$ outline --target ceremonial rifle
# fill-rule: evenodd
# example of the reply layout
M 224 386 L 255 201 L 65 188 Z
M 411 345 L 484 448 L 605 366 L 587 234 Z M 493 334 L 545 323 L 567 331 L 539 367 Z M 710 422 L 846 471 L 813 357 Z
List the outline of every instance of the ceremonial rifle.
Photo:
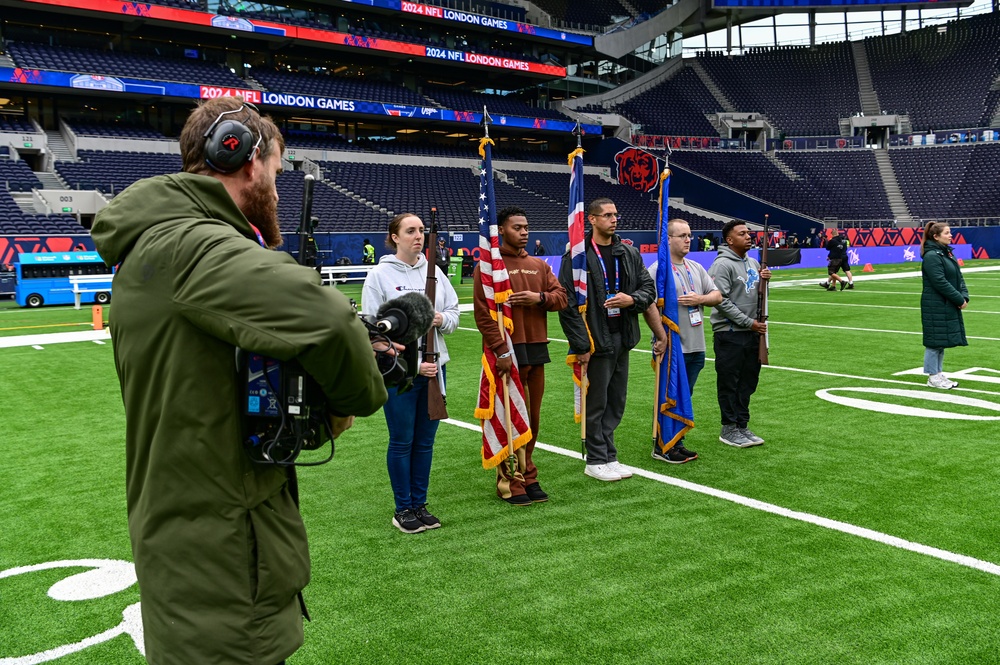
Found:
M 768 317 L 768 306 L 767 302 L 768 290 L 768 280 L 761 277 L 758 284 L 758 298 L 757 321 L 766 324 Z M 769 229 L 768 220 L 769 216 L 765 214 L 763 241 L 760 253 L 760 272 L 767 268 L 767 258 L 769 239 Z M 769 365 L 768 355 L 769 345 L 768 333 L 765 331 L 760 337 L 758 355 L 761 365 Z
M 428 251 L 427 274 L 425 289 L 425 294 L 434 307 L 436 300 L 437 272 L 436 258 L 437 244 L 437 208 L 432 206 L 431 210 L 427 243 Z M 438 375 L 428 382 L 428 416 L 430 420 L 440 420 L 448 418 L 445 395 L 441 392 L 440 379 Z M 436 350 L 436 332 L 433 326 L 424 337 L 422 362 L 429 363 L 437 363 L 440 354 Z

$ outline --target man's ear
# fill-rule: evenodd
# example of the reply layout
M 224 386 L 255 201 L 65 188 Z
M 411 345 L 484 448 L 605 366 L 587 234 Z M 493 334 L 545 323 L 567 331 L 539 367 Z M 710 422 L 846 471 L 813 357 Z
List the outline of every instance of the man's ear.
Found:
M 259 176 L 259 170 L 262 164 L 261 160 L 256 157 L 247 162 L 241 167 L 240 172 L 247 181 L 254 182 L 255 178 Z

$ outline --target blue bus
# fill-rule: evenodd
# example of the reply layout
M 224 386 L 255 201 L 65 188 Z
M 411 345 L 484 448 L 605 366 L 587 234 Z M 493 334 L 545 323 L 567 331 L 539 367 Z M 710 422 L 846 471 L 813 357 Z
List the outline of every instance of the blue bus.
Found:
M 86 283 L 80 285 L 82 303 L 92 303 L 105 304 L 110 302 L 112 272 L 97 252 L 65 252 L 22 253 L 16 258 L 14 266 L 16 275 L 15 299 L 19 306 L 35 308 L 44 305 L 58 305 L 75 304 L 74 291 L 70 276 L 88 276 Z

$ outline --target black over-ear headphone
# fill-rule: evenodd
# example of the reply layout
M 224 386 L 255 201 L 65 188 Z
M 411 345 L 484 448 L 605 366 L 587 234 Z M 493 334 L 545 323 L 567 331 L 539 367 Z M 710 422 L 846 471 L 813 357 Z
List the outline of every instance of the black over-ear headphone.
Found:
M 263 139 L 262 133 L 254 143 L 252 131 L 244 124 L 236 120 L 229 119 L 225 116 L 246 111 L 248 118 L 253 113 L 260 113 L 253 103 L 245 102 L 237 109 L 222 112 L 205 132 L 204 161 L 211 169 L 224 174 L 232 174 L 254 159 L 258 153 Z

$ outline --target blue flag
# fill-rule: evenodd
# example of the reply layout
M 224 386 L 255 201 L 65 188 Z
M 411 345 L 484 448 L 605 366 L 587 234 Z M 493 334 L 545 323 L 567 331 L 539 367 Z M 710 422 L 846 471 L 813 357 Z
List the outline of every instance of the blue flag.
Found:
M 665 168 L 661 176 L 658 232 L 659 236 L 658 257 L 656 276 L 658 299 L 657 303 L 668 339 L 668 346 L 663 356 L 659 359 L 656 404 L 656 422 L 653 434 L 654 447 L 664 454 L 678 443 L 694 425 L 693 408 L 679 331 L 677 294 L 669 245 L 668 222 L 668 198 L 670 171 Z

